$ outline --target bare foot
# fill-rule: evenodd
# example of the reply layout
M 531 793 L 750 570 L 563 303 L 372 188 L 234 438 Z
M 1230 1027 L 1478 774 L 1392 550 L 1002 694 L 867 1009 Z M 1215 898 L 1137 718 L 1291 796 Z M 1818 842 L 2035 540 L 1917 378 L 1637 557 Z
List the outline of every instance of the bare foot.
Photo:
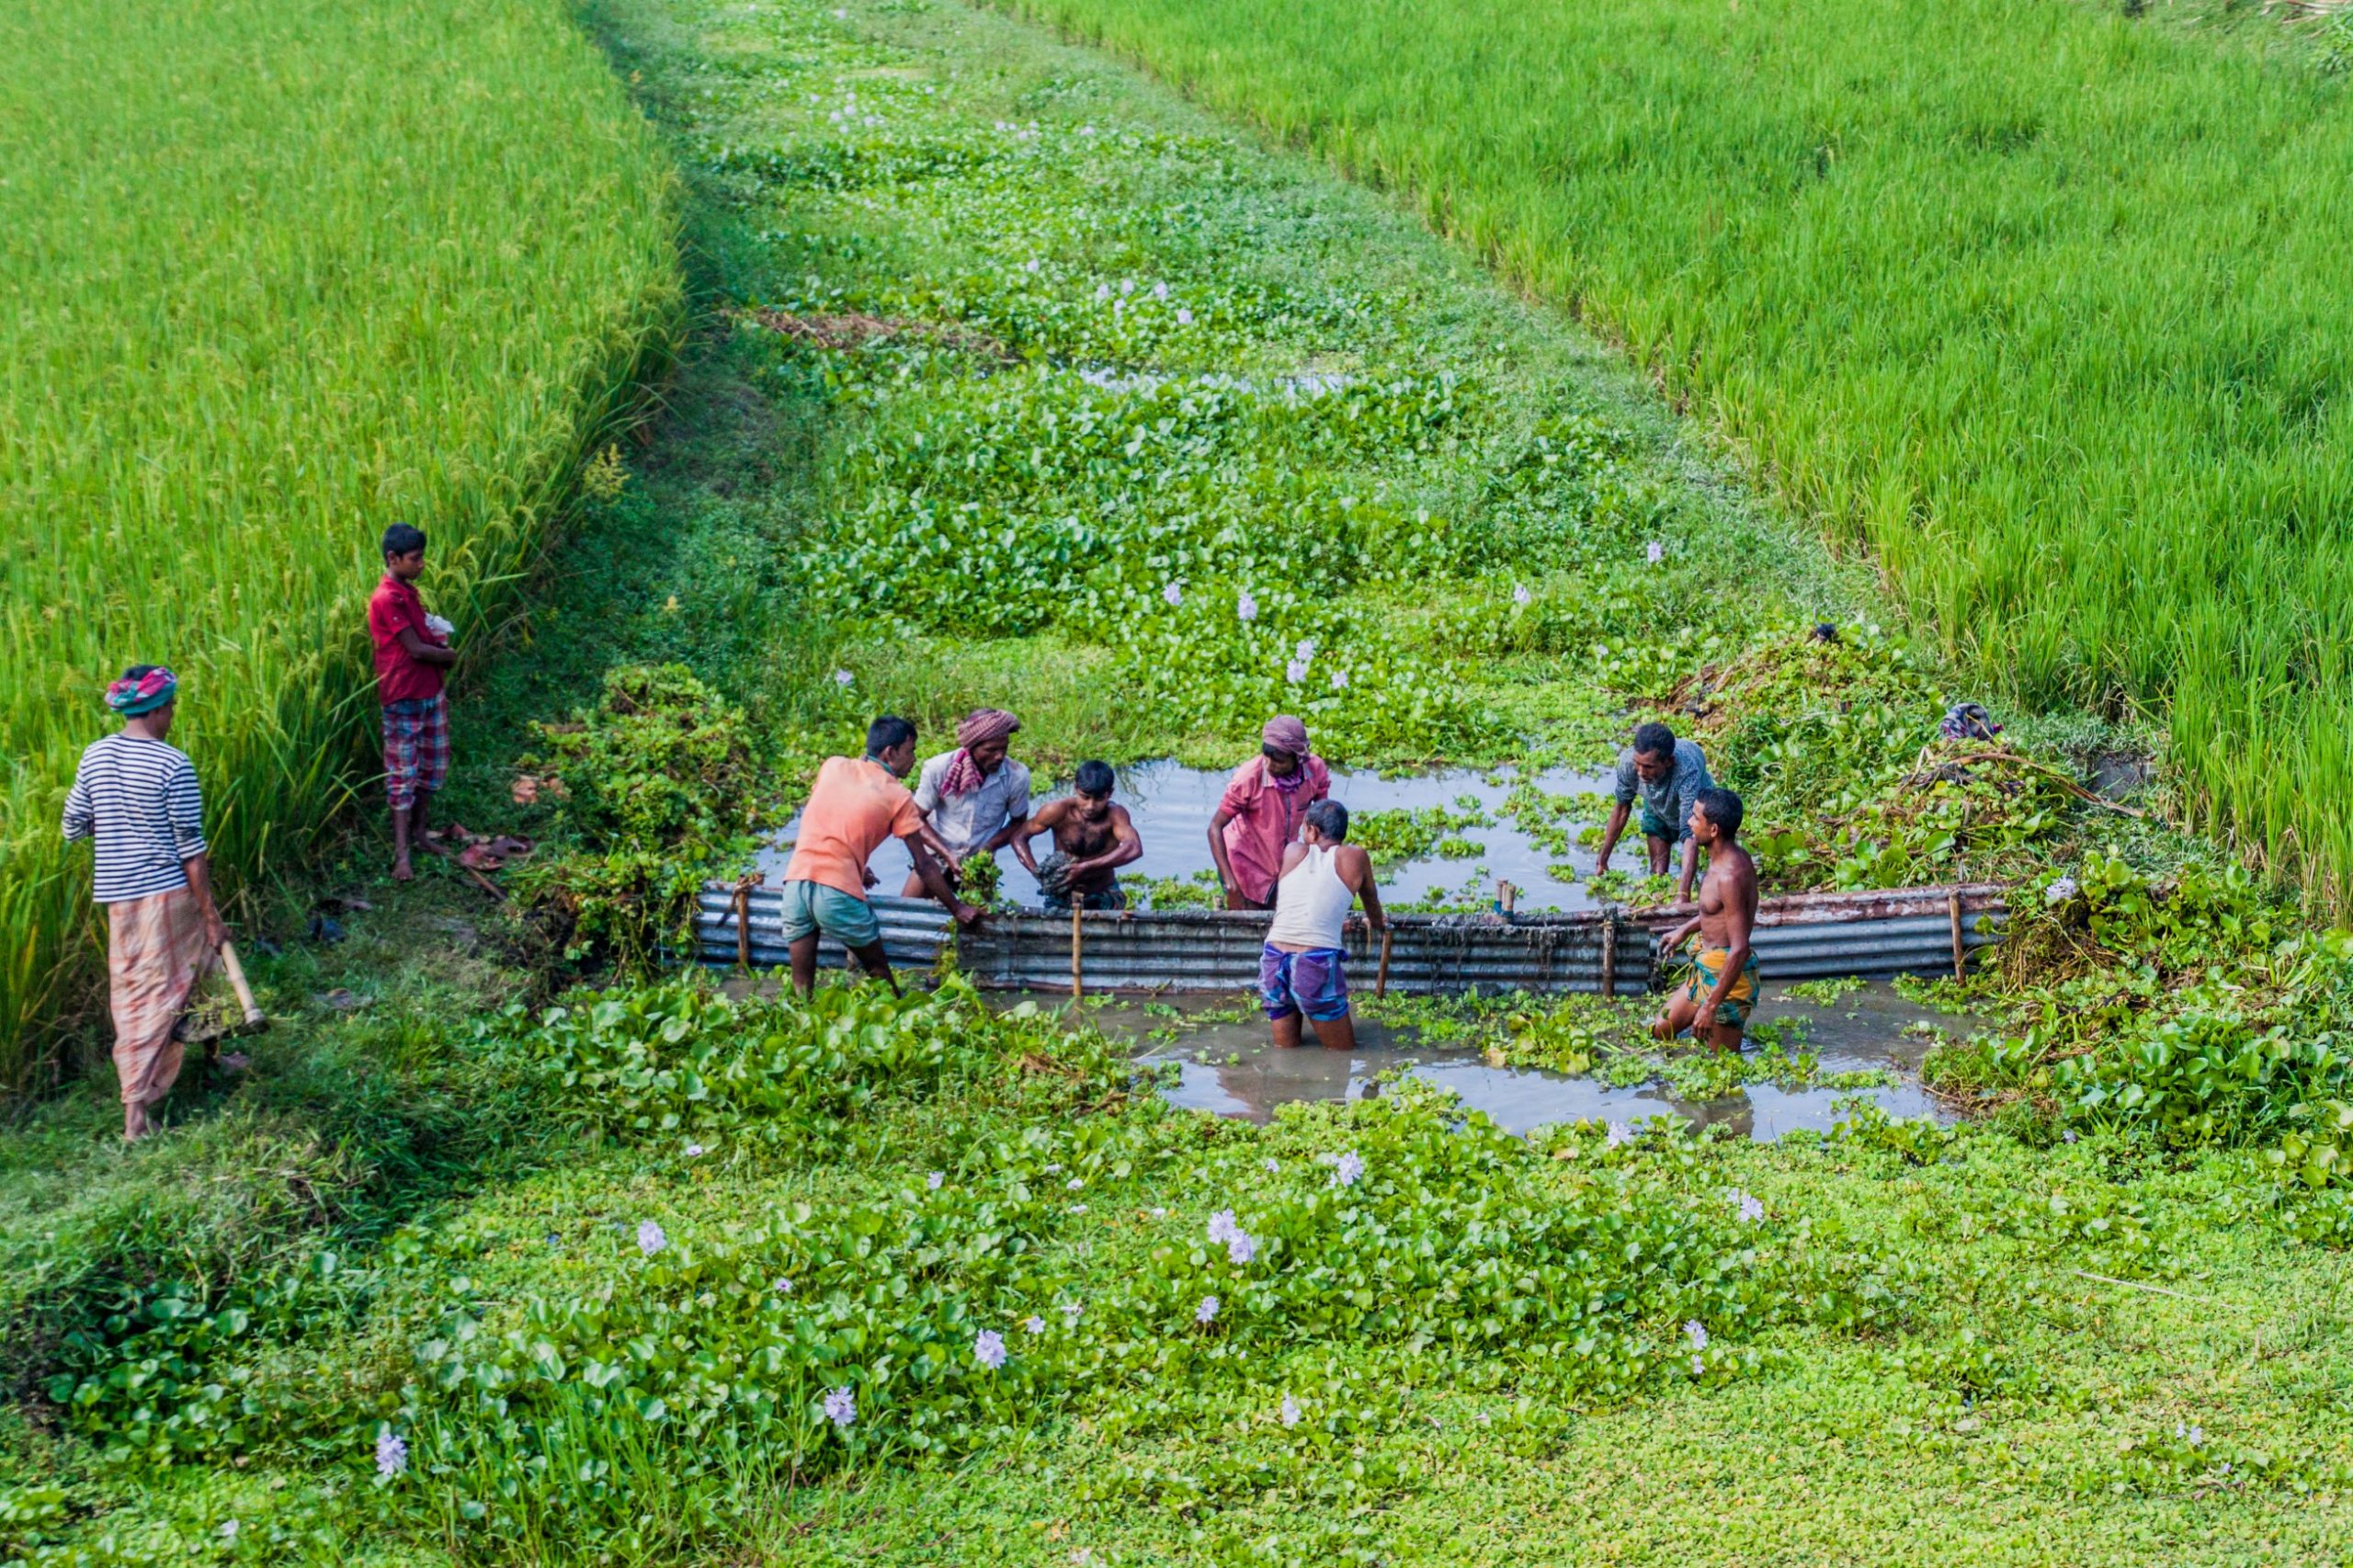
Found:
M 395 857 L 392 875 L 393 881 L 401 882 L 413 881 L 415 874 L 412 862 L 408 855 L 404 853 Z
M 233 1051 L 221 1053 L 214 1060 L 214 1066 L 224 1074 L 233 1075 L 244 1073 L 250 1068 L 250 1056 L 244 1052 Z

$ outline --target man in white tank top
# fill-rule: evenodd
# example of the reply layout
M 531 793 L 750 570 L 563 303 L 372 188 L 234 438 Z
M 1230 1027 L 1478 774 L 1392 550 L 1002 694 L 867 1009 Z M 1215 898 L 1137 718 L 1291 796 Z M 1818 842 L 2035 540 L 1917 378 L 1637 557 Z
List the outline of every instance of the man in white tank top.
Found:
M 1372 930 L 1387 928 L 1370 858 L 1364 850 L 1346 844 L 1348 813 L 1341 803 L 1325 798 L 1307 808 L 1301 841 L 1286 847 L 1276 889 L 1275 911 L 1261 954 L 1260 997 L 1278 1048 L 1302 1044 L 1302 1016 L 1313 1022 L 1319 1042 L 1329 1050 L 1352 1050 L 1356 1041 L 1344 970 L 1344 931 L 1352 905 L 1360 895 Z

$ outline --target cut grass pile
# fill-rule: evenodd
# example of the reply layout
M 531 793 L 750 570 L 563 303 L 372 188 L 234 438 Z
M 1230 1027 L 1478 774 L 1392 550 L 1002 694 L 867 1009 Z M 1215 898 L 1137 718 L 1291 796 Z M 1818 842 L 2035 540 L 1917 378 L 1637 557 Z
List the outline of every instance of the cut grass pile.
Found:
M 2267 26 L 2209 36 L 2112 6 L 2013 0 L 1955 4 L 1420 0 L 1017 0 L 1016 8 L 1118 49 L 1369 179 L 1415 192 L 1434 224 L 1476 246 L 1512 277 L 1604 324 L 1745 445 L 1791 499 L 1866 541 L 1945 642 L 2036 704 L 2169 699 L 2172 742 L 2208 824 L 2341 908 L 2353 902 L 2353 827 L 2333 805 L 2350 785 L 2352 527 L 2353 148 L 2342 56 Z
M 130 8 L 63 0 L 0 14 L 0 224 L 10 235 L 0 282 L 10 342 L 0 390 L 0 1086 L 18 1082 L 34 1059 L 36 1029 L 92 972 L 85 864 L 59 844 L 57 817 L 80 747 L 107 729 L 102 686 L 134 660 L 171 665 L 183 680 L 177 742 L 198 758 L 217 861 L 242 873 L 292 852 L 366 780 L 374 715 L 360 608 L 381 570 L 374 541 L 391 521 L 422 523 L 435 538 L 435 608 L 479 639 L 642 360 L 666 349 L 677 303 L 671 172 L 619 85 L 554 0 L 310 6 L 274 0 Z

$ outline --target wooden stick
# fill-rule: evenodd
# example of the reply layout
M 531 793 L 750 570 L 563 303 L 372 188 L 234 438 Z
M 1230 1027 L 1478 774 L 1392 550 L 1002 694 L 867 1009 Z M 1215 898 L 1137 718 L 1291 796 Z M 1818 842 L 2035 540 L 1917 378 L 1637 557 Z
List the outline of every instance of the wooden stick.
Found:
M 1083 949 L 1082 901 L 1074 897 L 1072 909 L 1071 930 L 1071 994 L 1074 1001 L 1083 998 L 1083 981 L 1082 960 Z
M 1385 924 L 1381 935 L 1381 946 L 1376 982 L 1376 998 L 1385 996 L 1391 962 L 1392 930 Z
M 1954 978 L 1958 982 L 1964 981 L 1966 949 L 1963 931 L 1961 902 L 1959 891 L 1949 893 L 1949 911 Z
M 219 950 L 220 959 L 244 1012 L 244 1021 L 248 1026 L 261 1026 L 267 1022 L 266 1017 L 258 1006 L 245 976 L 233 943 L 223 941 Z
M 1497 884 L 1498 901 L 1503 914 L 1508 915 L 1514 913 L 1518 890 L 1512 882 L 1499 880 Z
M 749 913 L 749 883 L 739 881 L 734 891 L 734 914 L 736 922 L 737 953 L 739 967 L 747 971 L 751 968 L 750 942 L 748 927 Z
M 1616 991 L 1616 973 L 1618 926 L 1618 911 L 1614 904 L 1605 909 L 1603 917 L 1601 967 L 1601 994 L 1606 998 L 1614 998 Z

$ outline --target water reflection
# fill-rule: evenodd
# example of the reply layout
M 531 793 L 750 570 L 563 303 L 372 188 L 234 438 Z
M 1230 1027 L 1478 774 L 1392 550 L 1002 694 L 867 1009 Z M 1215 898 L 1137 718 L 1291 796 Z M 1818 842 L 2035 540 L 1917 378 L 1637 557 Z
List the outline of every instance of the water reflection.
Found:
M 1276 1051 L 1258 1019 L 1190 1018 L 1181 1023 L 1119 1003 L 1093 1014 L 1101 1027 L 1144 1042 L 1140 1061 L 1175 1063 L 1177 1077 L 1164 1092 L 1174 1105 L 1261 1122 L 1287 1102 L 1361 1099 L 1382 1074 L 1401 1069 L 1444 1086 L 1512 1132 L 1580 1119 L 1635 1121 L 1663 1114 L 1768 1142 L 1800 1128 L 1826 1131 L 1840 1119 L 1837 1104 L 1857 1093 L 1895 1117 L 1952 1117 L 1917 1085 L 1918 1063 L 1938 1034 L 1964 1035 L 1971 1022 L 1921 1009 L 1881 983 L 1825 1005 L 1771 995 L 1759 1006 L 1759 1019 L 1803 1017 L 1809 1032 L 1801 1049 L 1814 1051 L 1824 1073 L 1889 1068 L 1901 1078 L 1895 1085 L 1855 1092 L 1821 1088 L 1788 1090 L 1762 1083 L 1723 1097 L 1698 1103 L 1679 1101 L 1656 1084 L 1618 1088 L 1587 1077 L 1491 1066 L 1476 1052 L 1424 1047 L 1410 1033 L 1360 1019 L 1358 1050 L 1340 1054 L 1313 1047 Z M 1152 1030 L 1180 1030 L 1174 1040 L 1148 1041 Z M 1221 1005 L 1209 999 L 1186 1010 L 1197 1014 Z

